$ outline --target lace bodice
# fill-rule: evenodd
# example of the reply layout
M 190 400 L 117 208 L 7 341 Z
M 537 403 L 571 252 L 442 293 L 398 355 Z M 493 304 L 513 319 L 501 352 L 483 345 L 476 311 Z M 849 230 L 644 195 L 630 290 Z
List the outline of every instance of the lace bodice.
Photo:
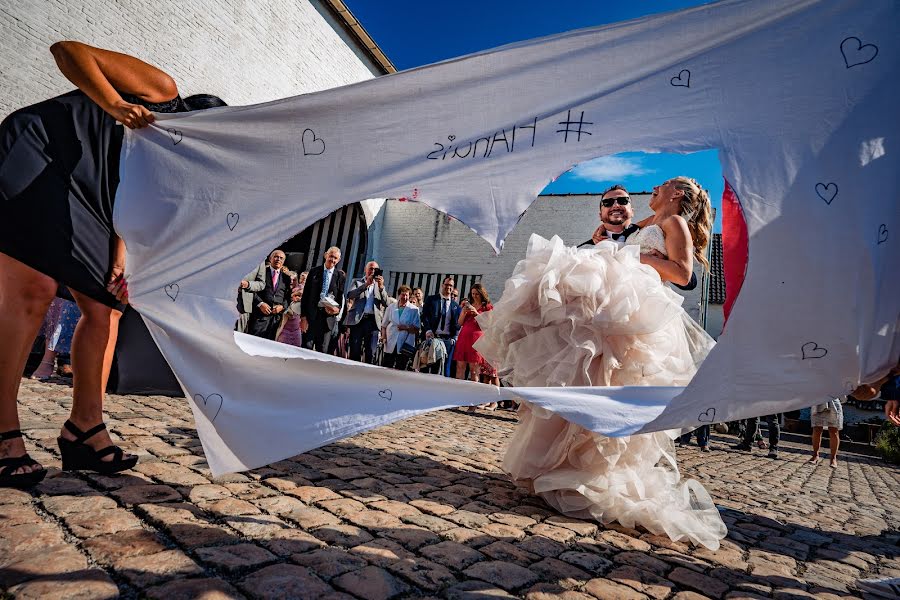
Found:
M 665 238 L 662 230 L 656 223 L 642 228 L 636 233 L 629 237 L 625 243 L 627 245 L 639 245 L 641 254 L 648 253 L 653 250 L 655 250 L 667 256 Z

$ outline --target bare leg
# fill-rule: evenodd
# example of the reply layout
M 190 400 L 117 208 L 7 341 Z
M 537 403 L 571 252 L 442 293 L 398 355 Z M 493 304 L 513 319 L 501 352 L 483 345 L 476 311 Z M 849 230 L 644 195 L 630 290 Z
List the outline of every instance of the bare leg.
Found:
M 463 380 L 465 379 L 465 371 L 467 363 L 461 361 L 457 361 L 456 368 L 456 374 L 455 378 Z
M 103 422 L 102 404 L 110 372 L 117 338 L 119 321 L 122 313 L 73 290 L 73 295 L 82 313 L 74 333 L 72 345 L 73 391 L 73 402 L 70 419 L 75 426 L 85 431 Z M 96 450 L 112 445 L 112 441 L 107 431 L 103 430 L 84 442 Z M 62 437 L 69 440 L 74 440 L 76 436 L 64 428 L 60 431 Z M 114 455 L 103 456 L 103 460 L 110 461 L 114 459 Z
M 480 365 L 477 363 L 468 363 L 469 368 L 470 380 L 477 382 L 479 382 Z
M 839 437 L 839 430 L 835 427 L 829 427 L 830 456 L 831 455 L 830 465 L 833 469 L 837 467 L 837 455 L 840 442 Z
M 821 440 L 823 429 L 822 427 L 814 427 L 812 433 L 813 456 L 809 460 L 810 463 L 818 463 L 819 459 L 819 451 L 821 443 Z
M 51 278 L 4 254 L 0 254 L 0 329 L 4 337 L 0 354 L 0 433 L 20 429 L 17 409 L 17 395 L 22 376 L 31 347 L 57 289 L 57 283 Z M 25 455 L 25 445 L 21 438 L 0 442 L 0 458 L 17 457 Z M 31 472 L 39 467 L 30 466 L 17 469 L 15 473 Z
M 53 374 L 56 356 L 56 352 L 49 349 L 49 347 L 45 346 L 45 351 L 39 366 L 31 376 L 34 379 L 43 379 L 48 378 Z

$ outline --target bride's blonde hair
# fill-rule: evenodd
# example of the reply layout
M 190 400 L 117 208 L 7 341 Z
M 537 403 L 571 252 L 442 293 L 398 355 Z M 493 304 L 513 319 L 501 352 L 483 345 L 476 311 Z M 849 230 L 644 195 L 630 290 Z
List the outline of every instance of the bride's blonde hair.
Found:
M 691 235 L 694 248 L 694 256 L 704 267 L 708 272 L 709 266 L 705 251 L 709 243 L 712 220 L 709 193 L 701 187 L 697 181 L 691 178 L 681 176 L 671 179 L 676 189 L 684 191 L 680 204 L 680 213 L 687 221 L 689 231 Z

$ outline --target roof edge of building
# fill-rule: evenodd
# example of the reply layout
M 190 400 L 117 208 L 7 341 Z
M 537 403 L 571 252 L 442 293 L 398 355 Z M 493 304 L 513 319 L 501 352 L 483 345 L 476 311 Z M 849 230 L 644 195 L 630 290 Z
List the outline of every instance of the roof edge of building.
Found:
M 331 10 L 344 26 L 350 35 L 356 39 L 364 51 L 386 75 L 398 71 L 395 66 L 361 24 L 342 0 L 323 0 L 324 4 Z

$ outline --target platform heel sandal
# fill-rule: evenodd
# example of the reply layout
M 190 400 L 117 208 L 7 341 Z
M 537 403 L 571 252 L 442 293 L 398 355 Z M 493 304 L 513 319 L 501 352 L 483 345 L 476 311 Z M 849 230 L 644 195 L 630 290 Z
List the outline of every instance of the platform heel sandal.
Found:
M 38 462 L 33 459 L 27 454 L 17 457 L 12 457 L 0 459 L 0 488 L 4 487 L 25 488 L 31 487 L 43 480 L 47 472 Z M 13 430 L 4 433 L 0 433 L 0 442 L 8 440 L 22 437 L 21 430 Z M 30 472 L 15 474 L 16 470 L 22 467 L 35 465 L 42 468 Z
M 91 437 L 106 428 L 106 424 L 102 423 L 84 432 L 74 425 L 71 421 L 67 420 L 63 426 L 77 438 L 72 442 L 62 437 L 57 438 L 62 460 L 62 469 L 67 471 L 80 470 L 89 470 L 104 474 L 111 474 L 132 468 L 138 463 L 138 456 L 125 458 L 123 449 L 115 445 L 111 445 L 99 450 L 95 450 L 84 442 Z M 115 456 L 111 461 L 105 461 L 101 459 L 111 454 Z

